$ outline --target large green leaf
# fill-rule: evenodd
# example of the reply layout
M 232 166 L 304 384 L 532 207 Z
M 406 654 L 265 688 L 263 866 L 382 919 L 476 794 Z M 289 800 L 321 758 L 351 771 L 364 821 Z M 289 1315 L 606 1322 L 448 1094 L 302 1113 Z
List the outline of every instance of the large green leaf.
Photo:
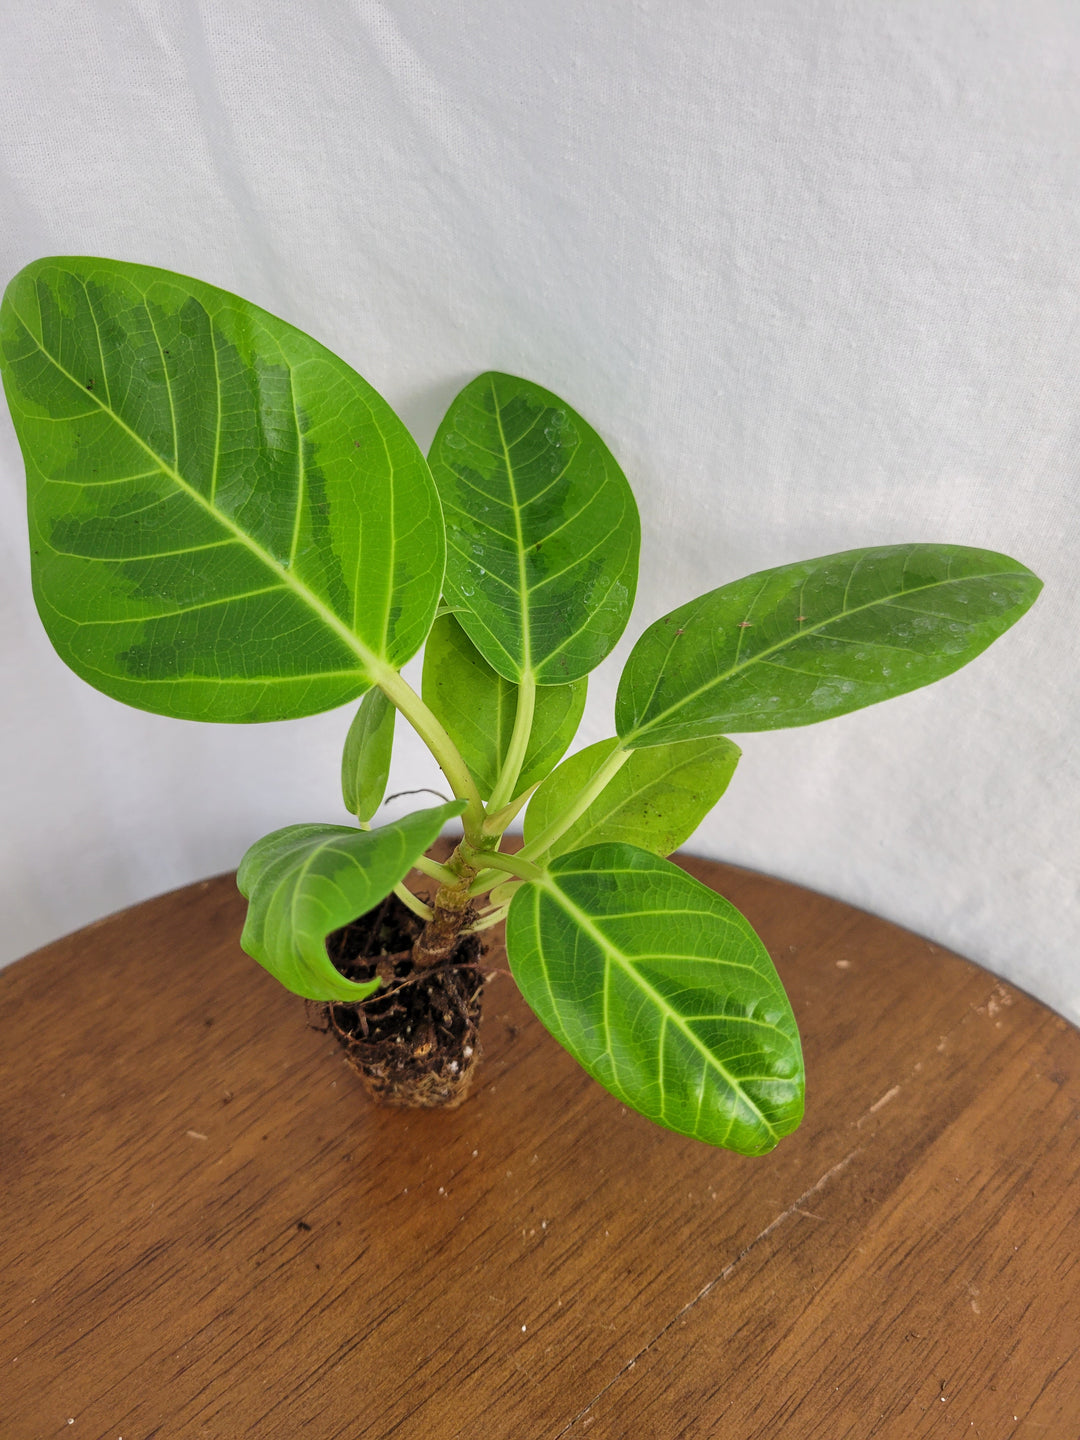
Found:
M 341 773 L 342 793 L 345 807 L 362 822 L 370 821 L 382 803 L 390 770 L 396 714 L 396 710 L 380 689 L 373 688 L 364 695 L 348 731 L 343 749 Z
M 435 841 L 445 823 L 465 809 L 465 802 L 457 801 L 418 812 L 375 830 L 363 831 L 348 827 L 311 824 L 292 825 L 263 837 L 248 849 L 237 872 L 237 886 L 249 902 L 241 947 L 292 992 L 313 1000 L 358 1001 L 378 988 L 379 982 L 355 983 L 344 978 L 331 963 L 324 944 L 328 935 L 371 910 L 406 875 L 418 857 Z
M 792 1010 L 767 952 L 745 918 L 730 903 L 665 860 L 626 844 L 605 844 L 558 858 L 543 880 L 526 885 L 512 898 L 505 940 L 511 969 L 524 995 L 543 1023 L 595 1079 L 628 1105 L 672 1130 L 747 1154 L 764 1154 L 798 1125 L 803 1112 L 804 1076 L 800 1043 Z
M 766 730 L 811 724 L 902 694 L 951 674 L 986 648 L 1027 610 L 1041 590 L 1041 581 L 1017 561 L 995 552 L 950 545 L 912 544 L 850 551 L 760 572 L 701 596 L 651 625 L 634 646 L 621 678 L 616 698 L 616 728 L 625 745 L 646 746 L 726 732 Z
M 633 495 L 617 463 L 595 431 L 557 396 L 528 381 L 492 372 L 471 382 L 454 400 L 433 441 L 429 457 L 446 516 L 448 545 L 445 595 L 473 643 L 496 672 L 515 683 L 530 675 L 541 685 L 572 681 L 588 673 L 608 654 L 624 629 L 635 595 L 640 527 Z
M 42 620 L 60 655 L 79 675 L 106 693 L 137 707 L 191 719 L 225 721 L 271 720 L 309 714 L 341 704 L 367 690 L 380 666 L 397 668 L 420 648 L 436 610 L 445 562 L 440 504 L 424 458 L 393 411 L 359 375 L 315 340 L 235 295 L 166 271 L 108 260 L 66 258 L 37 261 L 12 280 L 0 310 L 0 344 L 5 386 L 27 467 L 34 590 Z
M 739 747 L 723 736 L 636 749 L 585 811 L 543 854 L 553 856 L 599 843 L 621 841 L 666 857 L 686 841 L 725 792 L 741 753 Z M 529 804 L 524 823 L 525 844 L 533 842 L 569 808 L 621 742 L 616 738 L 593 744 L 565 760 L 539 788 Z
M 519 686 L 497 674 L 484 660 L 452 614 L 436 619 L 425 646 L 422 688 L 423 698 L 453 739 L 478 784 L 482 798 L 490 798 L 510 742 L 516 716 Z M 519 795 L 548 774 L 564 753 L 577 730 L 585 704 L 587 678 L 565 684 L 540 687 L 536 692 L 532 731 L 515 790 Z

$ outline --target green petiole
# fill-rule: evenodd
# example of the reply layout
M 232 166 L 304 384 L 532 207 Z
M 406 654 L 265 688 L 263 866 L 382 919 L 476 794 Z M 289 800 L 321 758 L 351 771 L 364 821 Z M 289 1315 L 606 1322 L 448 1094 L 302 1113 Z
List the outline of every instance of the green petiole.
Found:
M 488 803 L 492 810 L 499 811 L 511 798 L 523 765 L 532 729 L 535 711 L 536 683 L 531 673 L 527 673 L 518 686 L 514 728 L 512 732 L 510 743 L 493 792 Z
M 618 747 L 597 771 L 590 782 L 579 794 L 571 805 L 519 852 L 517 858 L 530 861 L 541 855 L 565 833 L 586 811 L 630 757 L 631 749 Z

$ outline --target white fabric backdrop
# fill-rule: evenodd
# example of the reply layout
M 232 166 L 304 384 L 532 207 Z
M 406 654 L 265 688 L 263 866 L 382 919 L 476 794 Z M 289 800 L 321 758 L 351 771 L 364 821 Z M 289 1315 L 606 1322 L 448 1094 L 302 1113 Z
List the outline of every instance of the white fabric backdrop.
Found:
M 1070 0 L 903 0 L 889 6 L 779 0 L 396 0 L 4 1 L 0 68 L 1 276 L 44 253 L 91 253 L 168 266 L 237 291 L 307 329 L 350 361 L 397 406 L 425 446 L 443 407 L 467 377 L 487 367 L 520 372 L 563 393 L 609 439 L 638 493 L 647 540 L 633 634 L 676 602 L 757 568 L 865 544 L 938 539 L 1007 550 L 1041 573 L 1047 589 L 1032 613 L 969 669 L 930 689 L 816 728 L 741 738 L 745 755 L 730 792 L 692 842 L 696 849 L 788 877 L 887 915 L 982 962 L 1080 1018 L 1077 605 L 1080 330 L 1080 8 Z M 201 727 L 128 711 L 84 687 L 53 656 L 30 604 L 20 460 L 7 415 L 0 422 L 4 815 L 0 876 L 7 958 L 134 900 L 233 866 L 256 835 L 289 821 L 344 819 L 335 778 L 348 711 L 270 727 Z M 594 678 L 583 743 L 611 732 L 611 705 L 624 645 Z M 399 744 L 393 788 L 436 780 L 418 745 Z

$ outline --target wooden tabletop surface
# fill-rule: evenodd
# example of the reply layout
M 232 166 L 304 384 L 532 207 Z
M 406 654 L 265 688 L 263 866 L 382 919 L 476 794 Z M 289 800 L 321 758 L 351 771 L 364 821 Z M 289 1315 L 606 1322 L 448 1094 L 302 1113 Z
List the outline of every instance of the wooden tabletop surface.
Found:
M 822 896 L 716 863 L 685 862 L 744 910 L 773 954 L 801 1024 L 808 1070 L 807 1120 L 767 1158 L 744 1159 L 655 1128 L 596 1087 L 531 1017 L 505 974 L 489 985 L 482 1039 L 486 1056 L 474 1096 L 455 1113 L 373 1109 L 330 1039 L 307 1027 L 303 1007 L 238 950 L 243 904 L 227 876 L 162 897 L 84 929 L 0 974 L 3 1218 L 0 1228 L 0 1435 L 5 1440 L 444 1440 L 683 1440 L 918 1440 L 1078 1440 L 1080 1429 L 1080 1033 L 1030 998 L 924 940 Z

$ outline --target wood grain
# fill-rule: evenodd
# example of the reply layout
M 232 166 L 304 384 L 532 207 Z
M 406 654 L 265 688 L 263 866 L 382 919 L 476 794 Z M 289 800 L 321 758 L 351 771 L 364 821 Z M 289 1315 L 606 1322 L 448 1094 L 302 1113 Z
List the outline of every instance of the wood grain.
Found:
M 1080 1431 L 1080 1034 L 1036 1002 L 928 942 L 822 896 L 716 863 L 685 862 L 746 912 L 774 955 L 801 1024 L 809 1074 L 807 1121 L 769 1157 L 746 1160 L 653 1128 L 596 1087 L 530 1016 L 505 975 L 490 983 L 483 1033 L 485 1060 L 474 1099 L 449 1115 L 372 1109 L 330 1039 L 305 1026 L 305 1010 L 238 950 L 243 904 L 227 876 L 159 898 L 70 936 L 0 974 L 4 1212 L 0 1253 L 0 1435 L 5 1440 L 235 1440 L 438 1440 L 454 1436 L 504 1440 L 712 1440 L 912 1440 L 921 1436 L 1074 1440 Z

